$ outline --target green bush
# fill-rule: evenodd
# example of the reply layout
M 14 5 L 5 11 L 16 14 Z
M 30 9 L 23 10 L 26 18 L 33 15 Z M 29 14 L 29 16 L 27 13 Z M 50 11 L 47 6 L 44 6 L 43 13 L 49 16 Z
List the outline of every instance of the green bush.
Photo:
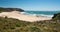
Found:
M 16 27 L 20 27 L 20 24 L 16 24 Z
M 30 27 L 30 31 L 33 32 L 42 32 L 39 28 L 35 27 Z

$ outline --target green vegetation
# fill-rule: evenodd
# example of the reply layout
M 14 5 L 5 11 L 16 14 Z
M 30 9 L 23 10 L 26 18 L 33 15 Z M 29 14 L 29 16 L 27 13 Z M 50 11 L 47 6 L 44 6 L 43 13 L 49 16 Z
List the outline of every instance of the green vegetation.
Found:
M 32 22 L 28 22 L 16 19 L 9 18 L 5 17 L 6 18 L 0 17 L 0 32 L 60 32 L 60 22 L 55 20 L 48 20 L 42 21 Z
M 53 14 L 55 15 L 51 18 L 55 20 L 60 20 L 60 13 L 56 14 Z
M 7 12 L 16 11 L 14 10 L 19 11 L 23 12 L 24 10 L 17 8 L 6 8 L 0 7 L 0 12 Z

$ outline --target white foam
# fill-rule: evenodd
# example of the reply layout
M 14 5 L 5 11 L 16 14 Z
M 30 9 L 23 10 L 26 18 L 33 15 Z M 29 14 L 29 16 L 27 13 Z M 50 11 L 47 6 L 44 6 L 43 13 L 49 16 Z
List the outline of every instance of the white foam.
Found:
M 44 16 L 49 17 L 53 17 L 53 15 L 51 15 L 39 14 L 39 16 Z
M 26 12 L 22 12 L 20 13 L 26 15 L 37 16 L 42 16 L 49 17 L 53 17 L 53 15 L 49 15 L 41 14 L 31 14 Z

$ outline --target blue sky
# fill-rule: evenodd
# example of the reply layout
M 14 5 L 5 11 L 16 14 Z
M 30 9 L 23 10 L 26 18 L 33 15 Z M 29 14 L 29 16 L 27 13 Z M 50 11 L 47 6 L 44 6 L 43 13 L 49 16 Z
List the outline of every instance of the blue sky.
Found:
M 17 8 L 21 8 L 25 10 L 37 10 L 42 11 L 40 10 L 47 11 L 45 10 L 49 11 L 60 10 L 60 0 L 0 0 L 0 7 L 8 7 Z

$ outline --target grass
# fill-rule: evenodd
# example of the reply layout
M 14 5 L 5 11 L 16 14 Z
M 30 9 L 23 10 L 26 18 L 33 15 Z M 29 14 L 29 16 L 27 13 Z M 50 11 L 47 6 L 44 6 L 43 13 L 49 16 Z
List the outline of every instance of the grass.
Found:
M 42 21 L 32 22 L 28 22 L 16 19 L 9 18 L 5 17 L 6 18 L 0 17 L 0 32 L 59 32 L 60 30 L 60 22 L 55 20 L 50 20 Z

